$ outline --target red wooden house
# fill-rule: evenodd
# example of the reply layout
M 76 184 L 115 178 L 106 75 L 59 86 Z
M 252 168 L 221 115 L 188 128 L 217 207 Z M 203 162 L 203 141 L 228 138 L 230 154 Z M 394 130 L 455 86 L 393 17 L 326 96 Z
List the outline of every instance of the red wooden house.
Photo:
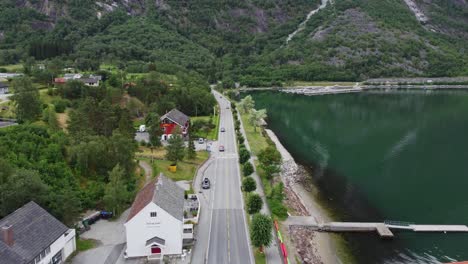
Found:
M 160 118 L 160 126 L 163 131 L 162 140 L 166 140 L 170 138 L 177 126 L 178 127 L 179 127 L 183 137 L 187 136 L 188 130 L 190 124 L 190 120 L 189 116 L 188 116 L 176 109 L 172 109 L 172 110 L 164 115 Z

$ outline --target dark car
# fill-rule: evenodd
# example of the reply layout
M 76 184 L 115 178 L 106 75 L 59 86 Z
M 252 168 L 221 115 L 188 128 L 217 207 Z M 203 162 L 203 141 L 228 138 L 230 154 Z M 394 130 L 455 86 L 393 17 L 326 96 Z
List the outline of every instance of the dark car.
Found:
M 204 178 L 202 182 L 202 188 L 205 189 L 209 189 L 210 187 L 210 182 L 208 178 Z

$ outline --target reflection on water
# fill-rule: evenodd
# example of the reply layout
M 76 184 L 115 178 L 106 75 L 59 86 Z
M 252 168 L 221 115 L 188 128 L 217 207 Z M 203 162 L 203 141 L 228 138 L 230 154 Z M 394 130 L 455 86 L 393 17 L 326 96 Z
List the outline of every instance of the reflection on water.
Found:
M 337 212 L 343 221 L 377 221 L 392 220 L 414 222 L 420 224 L 468 224 L 468 199 L 465 194 L 468 187 L 468 94 L 463 92 L 412 92 L 372 93 L 310 97 L 270 92 L 252 93 L 258 108 L 267 108 L 269 116 L 268 124 L 297 161 L 308 168 L 323 197 Z M 393 241 L 383 241 L 373 234 L 349 234 L 344 237 L 361 263 L 433 263 L 468 260 L 468 234 L 427 234 L 399 232 Z

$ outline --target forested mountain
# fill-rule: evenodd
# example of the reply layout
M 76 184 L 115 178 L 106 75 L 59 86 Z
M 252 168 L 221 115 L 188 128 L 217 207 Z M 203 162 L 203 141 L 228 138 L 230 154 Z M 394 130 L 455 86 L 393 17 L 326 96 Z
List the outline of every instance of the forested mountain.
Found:
M 371 77 L 408 76 L 455 76 L 468 74 L 468 56 L 465 50 L 468 39 L 468 2 L 464 0 L 334 0 L 310 18 L 303 29 L 286 44 L 286 39 L 305 19 L 308 13 L 321 5 L 319 0 L 133 0 L 100 1 L 79 0 L 0 0 L 0 65 L 16 63 L 30 56 L 43 59 L 59 56 L 64 60 L 81 68 L 96 68 L 99 63 L 111 63 L 125 65 L 132 61 L 154 62 L 160 68 L 175 66 L 197 71 L 207 76 L 210 81 L 223 80 L 228 84 L 237 81 L 249 85 L 265 85 L 293 80 L 362 80 Z M 419 13 L 414 12 L 414 5 Z

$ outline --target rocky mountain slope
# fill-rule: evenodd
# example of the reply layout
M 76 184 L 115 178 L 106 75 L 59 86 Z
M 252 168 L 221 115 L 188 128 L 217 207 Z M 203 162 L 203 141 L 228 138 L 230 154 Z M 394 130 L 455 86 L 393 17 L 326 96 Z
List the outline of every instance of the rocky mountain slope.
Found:
M 74 61 L 97 60 L 104 62 L 153 61 L 177 65 L 204 73 L 213 81 L 221 79 L 228 83 L 239 81 L 251 85 L 265 85 L 290 80 L 358 80 L 372 77 L 405 76 L 451 76 L 468 74 L 468 57 L 465 48 L 468 38 L 468 4 L 466 0 L 333 0 L 303 23 L 302 28 L 290 41 L 285 42 L 289 35 L 297 29 L 311 11 L 318 8 L 325 1 L 313 0 L 104 0 L 99 1 L 81 0 L 0 0 L 0 64 L 13 63 L 28 56 L 27 52 L 33 46 L 65 42 L 73 45 L 73 52 L 63 57 Z

